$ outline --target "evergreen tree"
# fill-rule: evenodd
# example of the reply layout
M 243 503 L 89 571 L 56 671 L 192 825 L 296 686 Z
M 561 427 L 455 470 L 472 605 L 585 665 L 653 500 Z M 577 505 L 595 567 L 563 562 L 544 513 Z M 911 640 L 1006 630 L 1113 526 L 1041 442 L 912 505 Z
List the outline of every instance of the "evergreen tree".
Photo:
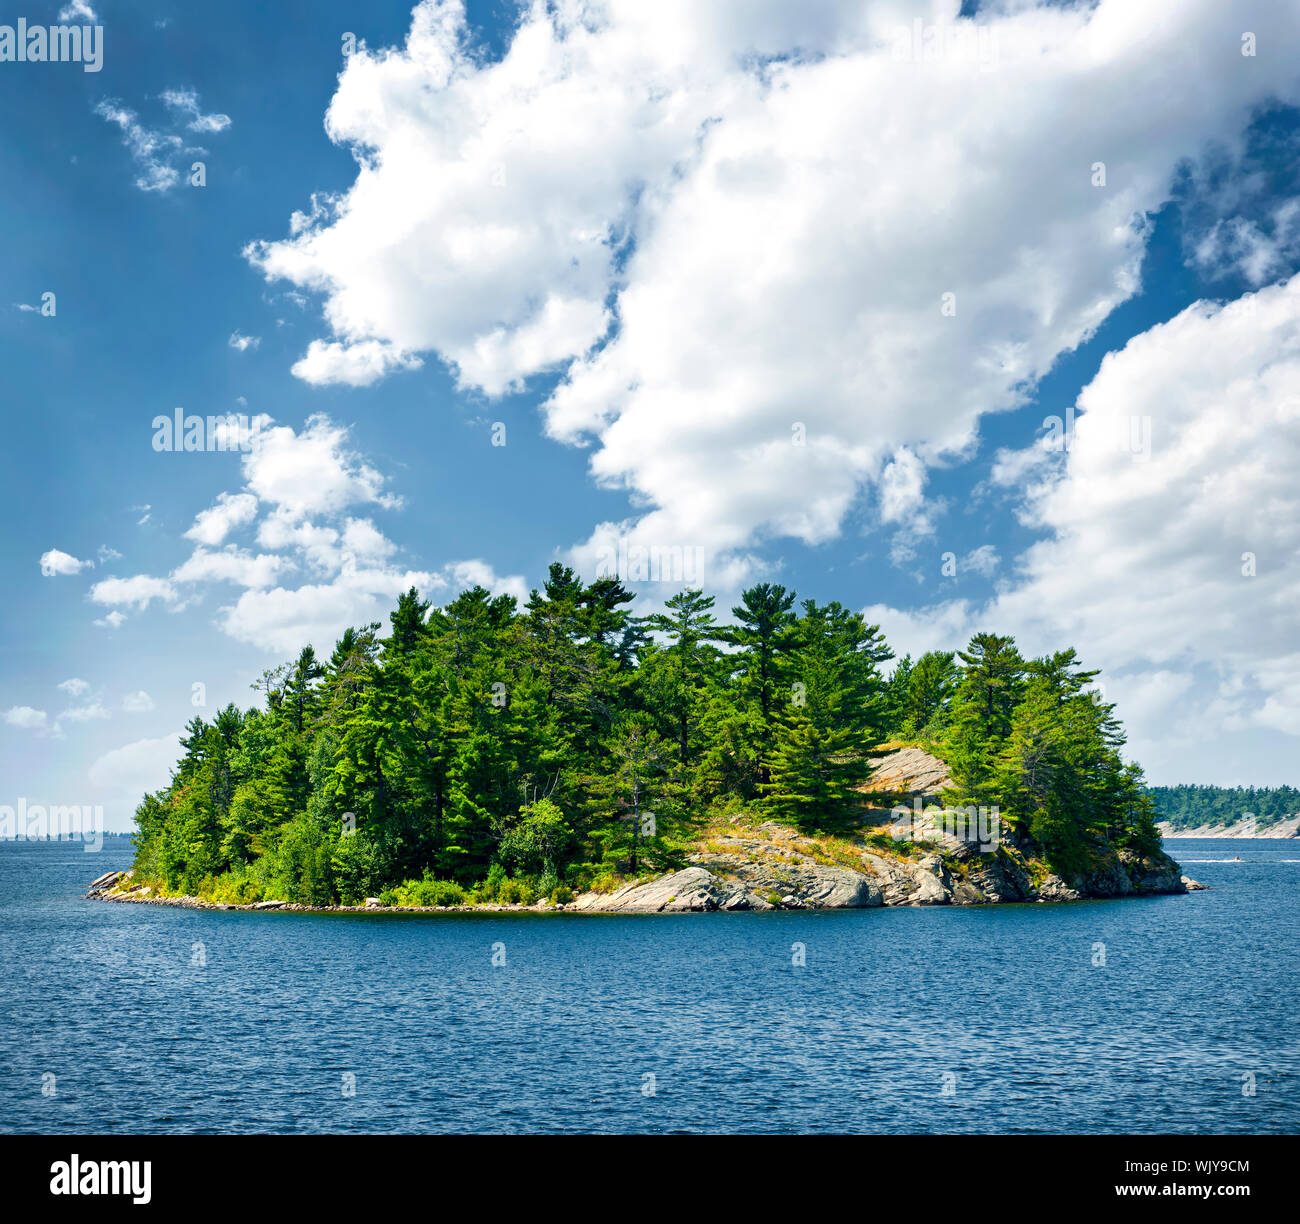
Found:
M 739 648 L 735 657 L 738 696 L 752 714 L 752 754 L 757 763 L 756 783 L 763 788 L 770 785 L 770 764 L 779 718 L 778 705 L 788 684 L 788 663 L 797 641 L 795 625 L 797 619 L 792 610 L 796 595 L 782 586 L 763 583 L 742 592 L 742 603 L 731 610 L 738 624 L 726 631 L 725 640 Z
M 698 589 L 687 589 L 666 601 L 665 612 L 647 617 L 645 624 L 666 639 L 665 647 L 643 666 L 642 685 L 656 689 L 653 699 L 677 743 L 679 764 L 686 769 L 696 754 L 693 738 L 703 713 L 708 685 L 718 667 L 719 655 L 714 643 L 724 639 L 711 613 L 715 600 Z

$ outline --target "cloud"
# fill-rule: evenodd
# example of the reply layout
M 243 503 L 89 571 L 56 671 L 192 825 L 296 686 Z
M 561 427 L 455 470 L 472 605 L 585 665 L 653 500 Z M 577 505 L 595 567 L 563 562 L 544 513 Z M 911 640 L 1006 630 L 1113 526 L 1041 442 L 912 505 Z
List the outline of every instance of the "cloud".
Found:
M 186 121 L 188 131 L 206 134 L 220 133 L 230 126 L 230 118 L 222 114 L 205 114 L 200 111 L 197 94 L 191 90 L 165 91 L 160 97 L 168 111 L 168 127 L 151 128 L 140 120 L 136 112 L 115 99 L 100 100 L 94 112 L 120 129 L 123 142 L 139 170 L 135 185 L 144 192 L 167 192 L 182 182 L 183 159 L 207 153 L 202 146 L 192 145 L 177 129 L 177 124 Z
M 936 515 L 946 506 L 942 499 L 927 499 L 924 492 L 927 475 L 925 465 L 914 452 L 905 447 L 899 449 L 883 469 L 879 483 L 879 515 L 882 523 L 899 525 L 891 541 L 890 556 L 894 564 L 901 565 L 913 560 L 916 554 L 915 545 L 920 538 L 934 533 L 936 525 Z
M 88 770 L 89 781 L 104 792 L 106 800 L 127 800 L 135 804 L 146 794 L 167 785 L 172 770 L 180 754 L 180 731 L 164 737 L 139 740 L 110 751 L 97 758 Z
M 97 626 L 115 629 L 119 628 L 126 618 L 124 614 L 119 611 L 112 611 L 102 618 L 95 619 L 93 623 Z
M 231 120 L 228 115 L 217 113 L 204 114 L 200 108 L 198 94 L 193 90 L 168 90 L 159 95 L 165 105 L 183 119 L 189 119 L 187 126 L 189 130 L 201 133 L 220 133 L 231 126 Z
M 178 594 L 169 580 L 143 575 L 137 575 L 126 579 L 110 578 L 97 583 L 91 588 L 90 597 L 93 602 L 105 605 L 119 605 L 133 607 L 137 610 L 145 610 L 154 599 L 170 604 L 177 602 Z
M 126 694 L 122 701 L 122 707 L 125 712 L 132 713 L 138 713 L 147 712 L 155 708 L 155 703 L 149 694 L 144 689 L 136 692 Z
M 337 513 L 354 504 L 374 503 L 393 509 L 400 501 L 384 492 L 385 478 L 348 448 L 348 431 L 320 414 L 310 417 L 300 433 L 290 427 L 265 424 L 253 432 L 250 451 L 242 459 L 247 490 L 272 508 L 285 520 L 295 522 L 316 515 Z
M 62 23 L 82 21 L 90 23 L 98 22 L 99 18 L 88 0 L 71 0 L 58 12 L 58 21 Z
M 1264 222 L 1242 217 L 1235 217 L 1217 221 L 1194 247 L 1190 262 L 1206 275 L 1217 278 L 1235 272 L 1253 286 L 1258 287 L 1291 267 L 1300 251 L 1300 200 L 1291 199 L 1279 204 Z
M 1215 0 L 1178 0 L 1166 22 L 1138 23 L 1127 0 L 1081 5 L 1003 4 L 965 20 L 956 0 L 873 6 L 827 0 L 798 8 L 771 2 L 647 5 L 628 0 L 525 6 L 503 57 L 489 60 L 473 46 L 459 2 L 427 0 L 416 8 L 405 47 L 350 57 L 326 117 L 327 132 L 359 161 L 353 187 L 294 216 L 285 239 L 252 244 L 246 255 L 267 276 L 322 296 L 327 330 L 294 368 L 307 381 L 365 383 L 433 352 L 470 388 L 497 396 L 548 370 L 563 374 L 544 411 L 551 437 L 591 447 L 594 479 L 633 498 L 645 538 L 705 547 L 713 570 L 735 566 L 758 539 L 786 536 L 817 544 L 836 535 L 864 485 L 892 479 L 884 505 L 916 482 L 912 468 L 968 455 L 981 415 L 1022 405 L 1038 379 L 1138 290 L 1149 217 L 1169 199 L 1176 169 L 1211 143 L 1232 144 L 1258 103 L 1299 96 L 1286 56 L 1241 58 L 1240 31 Z M 1300 12 L 1274 0 L 1253 14 L 1270 46 L 1300 38 Z M 913 16 L 996 51 L 972 55 L 953 37 L 935 57 L 913 53 Z M 901 550 L 932 518 L 900 520 Z M 1094 162 L 1105 160 L 1106 186 L 1093 187 Z
M 252 588 L 261 588 L 271 585 L 284 570 L 293 568 L 291 560 L 272 554 L 254 554 L 231 545 L 223 550 L 214 552 L 201 547 L 196 549 L 189 559 L 171 573 L 170 580 L 174 583 L 188 583 L 221 581 Z
M 969 553 L 961 560 L 960 571 L 976 573 L 987 578 L 991 577 L 1001 562 L 997 547 L 989 543 L 978 547 Z
M 156 599 L 177 611 L 185 606 L 179 589 L 221 582 L 247 588 L 232 602 L 220 607 L 216 623 L 227 636 L 279 653 L 293 653 L 309 641 L 325 647 L 350 625 L 385 619 L 398 595 L 414 585 L 431 597 L 479 583 L 494 592 L 526 597 L 526 584 L 520 575 L 499 576 L 491 566 L 479 559 L 453 561 L 434 571 L 411 569 L 394 561 L 398 548 L 370 518 L 349 512 L 360 506 L 398 509 L 401 499 L 387 491 L 387 478 L 351 448 L 348 429 L 316 414 L 298 431 L 261 416 L 253 422 L 249 449 L 242 457 L 243 491 L 221 493 L 212 506 L 200 512 L 184 536 L 199 543 L 190 556 L 163 579 L 142 575 L 94 584 L 90 598 L 98 604 L 145 609 Z M 233 530 L 254 524 L 259 553 L 223 542 Z M 295 587 L 284 585 L 287 575 L 303 570 L 311 579 Z M 117 628 L 124 618 L 115 611 L 96 624 Z
M 72 678 L 59 683 L 57 686 L 59 690 L 67 693 L 72 697 L 78 697 L 89 691 L 90 686 L 88 682 L 78 678 Z
M 347 627 L 386 618 L 398 596 L 413 585 L 426 596 L 444 596 L 479 583 L 495 594 L 510 594 L 522 599 L 527 589 L 521 576 L 499 577 L 489 564 L 477 559 L 450 563 L 437 573 L 358 564 L 349 557 L 332 581 L 306 584 L 295 589 L 278 588 L 244 592 L 235 604 L 222 608 L 218 624 L 231 637 L 280 654 L 292 654 L 309 642 L 321 650 L 331 645 Z
M 228 346 L 242 352 L 251 349 L 256 350 L 260 345 L 260 337 L 243 335 L 237 330 L 229 337 Z
M 1225 736 L 1300 735 L 1300 491 L 1294 477 L 1300 465 L 1300 275 L 1228 304 L 1201 301 L 1107 355 L 1095 377 L 1079 396 L 1077 418 L 1061 463 L 1026 488 L 1021 516 L 1043 536 L 1018 559 L 1014 579 L 986 606 L 957 600 L 911 613 L 880 606 L 865 609 L 904 648 L 951 645 L 980 628 L 1014 633 L 1032 653 L 1074 644 L 1088 664 L 1106 669 L 1106 682 L 1132 732 L 1134 755 L 1186 776 L 1196 776 L 1208 742 L 1221 746 Z M 1215 763 L 1231 774 L 1237 757 L 1218 746 Z M 1146 448 L 1131 445 L 1139 435 L 1150 439 Z
M 180 173 L 170 162 L 184 147 L 184 141 L 176 134 L 151 129 L 140 123 L 136 112 L 114 101 L 100 101 L 94 112 L 120 128 L 125 145 L 139 168 L 136 185 L 142 192 L 168 191 L 180 181 Z
M 56 549 L 51 549 L 41 555 L 39 563 L 43 576 L 68 575 L 75 574 L 86 568 L 92 568 L 95 562 L 79 560 L 69 554 Z
M 122 554 L 114 549 L 106 545 L 100 545 L 97 551 L 97 556 L 100 562 L 109 562 L 122 559 Z
M 94 720 L 105 720 L 110 718 L 110 714 L 98 700 L 81 706 L 65 709 L 59 716 L 59 722 L 67 721 L 76 723 Z
M 246 493 L 233 494 L 221 493 L 213 506 L 199 513 L 196 517 L 194 525 L 185 533 L 185 537 L 209 546 L 220 545 L 231 531 L 252 522 L 257 515 L 258 503 L 256 496 Z
M 14 706 L 5 711 L 3 715 L 4 721 L 7 725 L 22 729 L 35 730 L 44 730 L 47 725 L 47 715 L 45 711 L 26 706 Z
M 345 384 L 356 387 L 367 386 L 394 371 L 419 369 L 422 365 L 421 359 L 380 341 L 363 341 L 347 344 L 313 340 L 305 356 L 293 365 L 292 374 L 313 385 Z

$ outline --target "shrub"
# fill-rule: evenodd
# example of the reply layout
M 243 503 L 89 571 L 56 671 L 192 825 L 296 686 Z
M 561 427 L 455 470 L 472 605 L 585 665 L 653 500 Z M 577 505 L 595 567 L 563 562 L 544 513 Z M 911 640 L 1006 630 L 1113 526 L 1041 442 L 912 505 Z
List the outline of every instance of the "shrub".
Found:
M 489 869 L 487 876 L 479 888 L 479 895 L 488 900 L 494 900 L 498 898 L 502 888 L 508 877 L 505 868 L 499 863 L 493 863 Z
M 438 880 L 426 875 L 422 880 L 410 881 L 403 885 L 399 891 L 403 899 L 401 903 L 411 905 L 426 907 L 451 906 L 465 903 L 467 895 L 461 886 L 452 881 Z
M 513 825 L 502 836 L 499 852 L 502 862 L 511 866 L 519 873 L 539 872 L 553 875 L 557 864 L 564 860 L 574 839 L 574 834 L 560 809 L 550 799 L 543 799 L 522 809 Z
M 503 884 L 499 892 L 499 899 L 502 903 L 527 905 L 532 904 L 535 899 L 535 892 L 525 879 L 509 879 Z
M 550 891 L 549 898 L 551 903 L 557 905 L 565 905 L 572 901 L 573 897 L 572 891 L 565 885 L 559 884 Z

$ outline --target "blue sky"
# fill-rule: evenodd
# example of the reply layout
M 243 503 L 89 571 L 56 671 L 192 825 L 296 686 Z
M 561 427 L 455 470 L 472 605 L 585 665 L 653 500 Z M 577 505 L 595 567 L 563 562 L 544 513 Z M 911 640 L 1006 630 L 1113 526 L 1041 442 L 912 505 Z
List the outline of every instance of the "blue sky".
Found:
M 104 66 L 0 63 L 0 340 L 6 372 L 4 672 L 0 802 L 104 804 L 111 827 L 125 828 L 140 788 L 164 783 L 176 732 L 192 714 L 251 699 L 250 681 L 309 637 L 325 652 L 343 624 L 382 615 L 409 578 L 440 602 L 468 580 L 522 593 L 559 557 L 592 574 L 616 543 L 690 550 L 720 605 L 763 577 L 868 610 L 902 649 L 955 648 L 980 627 L 1013 632 L 1033 651 L 1073 644 L 1104 676 L 1154 781 L 1293 783 L 1300 655 L 1294 468 L 1300 367 L 1296 37 L 1293 5 L 1178 1 L 1158 30 L 1137 29 L 1116 0 L 1078 7 L 1006 1 L 961 17 L 954 3 L 630 5 L 594 0 L 531 9 L 503 3 L 229 5 L 199 14 L 188 6 L 91 0 L 104 37 Z M 157 452 L 153 421 L 175 411 L 262 419 L 249 453 Z M 1056 453 L 1040 445 L 1044 418 L 1074 411 L 1079 445 Z M 1108 442 L 1131 425 L 1150 453 L 1119 452 Z M 677 585 L 636 583 L 649 609 Z M 53 21 L 61 5 L 31 2 L 28 22 Z

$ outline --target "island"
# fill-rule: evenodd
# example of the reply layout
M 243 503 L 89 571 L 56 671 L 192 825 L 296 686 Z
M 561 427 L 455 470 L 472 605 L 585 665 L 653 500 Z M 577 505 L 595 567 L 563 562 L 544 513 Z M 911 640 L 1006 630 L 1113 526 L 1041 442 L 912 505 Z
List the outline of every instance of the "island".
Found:
M 325 662 L 310 647 L 254 684 L 262 701 L 189 722 L 171 779 L 136 809 L 135 865 L 94 880 L 89 896 L 112 901 L 274 911 L 544 909 L 578 912 L 684 912 L 1062 901 L 1185 892 L 1198 887 L 1162 849 L 1156 807 L 1138 764 L 1123 759 L 1124 729 L 1073 649 L 1027 659 L 1011 637 L 981 631 L 963 649 L 896 658 L 877 627 L 835 601 L 821 604 L 770 582 L 748 588 L 723 624 L 702 589 L 684 589 L 647 617 L 630 614 L 634 595 L 614 576 L 587 583 L 558 562 L 524 604 L 477 586 L 436 609 L 410 589 L 388 619 L 345 630 Z

